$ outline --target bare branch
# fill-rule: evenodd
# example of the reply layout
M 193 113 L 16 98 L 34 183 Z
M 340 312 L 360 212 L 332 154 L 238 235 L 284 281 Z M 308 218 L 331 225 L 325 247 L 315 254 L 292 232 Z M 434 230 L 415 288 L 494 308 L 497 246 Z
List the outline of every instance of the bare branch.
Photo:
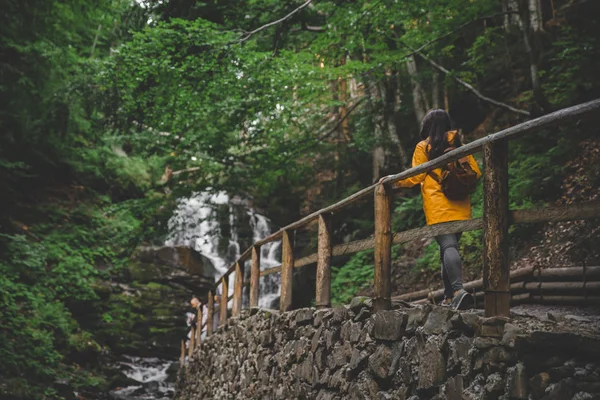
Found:
M 473 86 L 454 75 L 450 74 L 450 71 L 435 62 L 425 55 L 419 51 L 412 50 L 407 44 L 401 43 L 423 59 L 428 62 L 434 67 L 443 73 L 448 74 L 458 83 L 470 91 L 482 100 L 513 112 L 526 116 L 530 116 L 530 112 L 523 110 L 515 108 L 509 105 L 490 98 L 482 94 L 475 88 Z
M 490 19 L 498 16 L 514 14 L 518 14 L 518 11 L 508 10 L 510 11 L 496 13 L 491 15 L 485 16 L 471 20 L 461 25 L 455 29 L 450 31 L 427 42 L 415 50 L 411 53 L 407 55 L 407 57 L 416 54 L 432 44 L 437 42 L 455 33 L 476 22 L 487 19 Z
M 277 25 L 278 24 L 286 20 L 299 11 L 309 5 L 312 1 L 313 0 L 307 0 L 304 4 L 300 6 L 282 18 L 278 20 L 268 23 L 248 33 L 244 38 L 240 39 L 240 42 L 243 42 L 249 39 L 252 35 L 265 29 L 271 26 Z

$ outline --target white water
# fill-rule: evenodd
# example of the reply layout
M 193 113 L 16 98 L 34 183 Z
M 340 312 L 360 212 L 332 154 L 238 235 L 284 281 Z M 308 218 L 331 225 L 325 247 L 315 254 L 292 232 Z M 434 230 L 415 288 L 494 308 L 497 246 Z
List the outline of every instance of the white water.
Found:
M 172 217 L 168 220 L 169 235 L 164 244 L 169 245 L 183 245 L 190 246 L 211 260 L 217 272 L 216 281 L 239 258 L 240 254 L 239 234 L 240 222 L 236 220 L 236 214 L 233 207 L 243 207 L 250 218 L 250 226 L 253 236 L 251 241 L 255 242 L 264 238 L 271 234 L 270 222 L 266 217 L 257 213 L 243 202 L 234 205 L 228 195 L 224 192 L 219 192 L 214 194 L 203 192 L 194 194 L 190 197 L 180 199 Z M 259 279 L 259 306 L 265 308 L 271 308 L 273 303 L 280 296 L 280 274 L 272 274 Z M 278 241 L 261 246 L 261 257 L 260 270 L 266 269 L 280 264 L 280 258 L 279 249 L 282 242 Z M 219 252 L 219 240 L 223 232 L 217 220 L 217 207 L 227 205 L 230 226 L 229 241 L 226 253 Z M 233 294 L 233 282 L 236 274 L 231 274 L 229 284 L 229 295 Z
M 270 274 L 259 278 L 259 297 L 258 306 L 262 308 L 272 308 L 272 303 L 280 297 L 281 279 L 280 274 Z M 278 253 L 281 246 L 281 241 L 275 241 L 261 246 L 260 269 L 263 270 L 276 266 L 280 264 L 280 256 Z M 259 214 L 253 214 L 253 218 L 251 218 L 251 225 L 254 233 L 253 242 L 256 242 L 268 236 L 271 232 L 267 218 Z
M 120 399 L 161 400 L 170 399 L 173 394 L 174 388 L 173 384 L 165 382 L 167 378 L 167 371 L 172 362 L 158 359 L 159 358 L 149 358 L 125 356 L 125 360 L 118 363 L 123 373 L 129 378 L 136 380 L 140 385 L 129 386 L 125 388 L 113 392 L 113 398 Z M 151 382 L 157 382 L 153 385 L 149 384 Z

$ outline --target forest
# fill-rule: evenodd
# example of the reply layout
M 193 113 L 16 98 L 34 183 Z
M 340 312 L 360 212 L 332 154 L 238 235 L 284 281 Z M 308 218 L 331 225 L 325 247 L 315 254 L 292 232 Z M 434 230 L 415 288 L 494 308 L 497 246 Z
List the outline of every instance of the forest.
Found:
M 562 108 L 600 98 L 600 3 L 589 0 L 115 0 L 1 0 L 0 35 L 0 399 L 71 399 L 75 392 L 88 399 L 101 398 L 121 383 L 110 369 L 110 360 L 134 342 L 139 350 L 143 341 L 128 334 L 140 318 L 134 298 L 108 302 L 110 292 L 126 278 L 128 262 L 138 246 L 163 244 L 177 199 L 200 192 L 223 193 L 247 200 L 276 226 L 283 226 L 410 166 L 423 117 L 429 109 L 445 108 L 467 142 Z M 600 198 L 600 119 L 586 120 L 538 132 L 510 144 L 510 205 L 512 209 Z M 600 260 L 597 247 L 600 231 L 597 221 L 568 225 L 511 227 L 512 256 L 522 262 L 592 263 Z M 396 291 L 423 287 L 440 278 L 436 242 L 427 241 L 394 247 Z M 358 293 L 369 293 L 373 275 L 373 252 L 367 251 L 333 261 L 332 292 L 334 304 L 346 304 Z M 339 243 L 373 235 L 373 206 L 363 205 L 335 217 L 333 238 Z M 393 230 L 399 231 L 424 225 L 421 198 L 417 189 L 399 191 L 394 204 Z M 465 233 L 460 244 L 470 276 L 478 277 L 481 270 L 481 231 Z M 472 197 L 474 216 L 481 216 L 482 185 Z M 308 254 L 316 242 L 316 227 L 302 244 Z M 560 250 L 538 246 L 561 241 Z

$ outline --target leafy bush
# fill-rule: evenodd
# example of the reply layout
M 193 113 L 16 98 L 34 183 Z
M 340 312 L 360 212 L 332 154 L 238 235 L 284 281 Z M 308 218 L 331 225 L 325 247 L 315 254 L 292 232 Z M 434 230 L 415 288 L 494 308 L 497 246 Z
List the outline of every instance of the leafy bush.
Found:
M 337 305 L 349 303 L 358 291 L 367 287 L 373 284 L 374 274 L 374 250 L 368 250 L 354 254 L 347 263 L 340 267 L 332 266 L 332 279 L 331 284 L 332 304 Z

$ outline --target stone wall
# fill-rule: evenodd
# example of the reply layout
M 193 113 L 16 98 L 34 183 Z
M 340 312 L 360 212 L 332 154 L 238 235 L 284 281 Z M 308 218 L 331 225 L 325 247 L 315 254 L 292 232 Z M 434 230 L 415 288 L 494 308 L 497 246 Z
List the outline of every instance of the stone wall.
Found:
M 281 314 L 264 310 L 245 310 L 240 318 L 231 318 L 228 324 L 203 342 L 179 374 L 175 399 L 381 399 L 556 399 L 600 399 L 600 342 L 593 332 L 578 331 L 567 326 L 525 317 L 514 317 L 508 322 L 501 319 L 485 319 L 477 312 L 454 312 L 445 308 L 432 306 L 413 306 L 403 303 L 394 304 L 393 310 L 371 314 L 371 299 L 355 298 L 350 306 L 324 310 L 302 309 Z

